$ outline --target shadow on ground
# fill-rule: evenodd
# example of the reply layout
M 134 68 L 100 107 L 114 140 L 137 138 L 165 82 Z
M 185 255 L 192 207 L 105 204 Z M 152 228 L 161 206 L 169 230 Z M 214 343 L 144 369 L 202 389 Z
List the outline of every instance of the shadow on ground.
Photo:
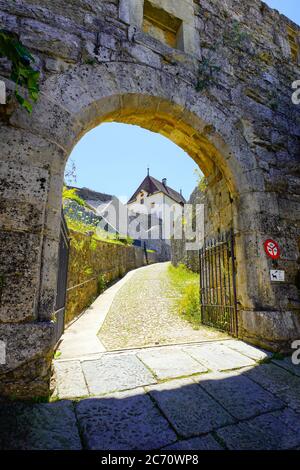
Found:
M 123 391 L 104 396 L 73 401 L 67 400 L 43 404 L 15 403 L 0 403 L 0 449 L 46 449 L 151 450 L 155 449 L 178 450 L 218 450 L 225 449 L 261 450 L 300 449 L 300 378 L 275 364 L 270 363 L 233 372 L 216 372 L 168 381 L 145 387 L 141 387 L 128 391 Z

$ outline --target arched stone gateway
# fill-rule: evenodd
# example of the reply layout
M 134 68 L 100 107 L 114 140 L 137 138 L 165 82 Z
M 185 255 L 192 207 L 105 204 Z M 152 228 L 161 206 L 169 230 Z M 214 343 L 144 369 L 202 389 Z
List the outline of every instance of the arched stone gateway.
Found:
M 25 397 L 47 395 L 54 338 L 53 312 L 55 303 L 62 185 L 65 164 L 73 147 L 87 131 L 104 122 L 118 122 L 135 124 L 164 135 L 184 149 L 208 176 L 212 234 L 229 227 L 234 227 L 237 245 L 237 291 L 239 310 L 239 335 L 246 340 L 276 350 L 289 350 L 292 340 L 300 338 L 299 264 L 300 210 L 299 187 L 300 107 L 292 103 L 292 83 L 299 74 L 290 28 L 299 36 L 299 28 L 260 2 L 182 0 L 186 8 L 178 7 L 178 2 L 149 0 L 105 0 L 94 2 L 79 0 L 63 2 L 20 0 L 0 5 L 4 26 L 20 35 L 21 40 L 33 53 L 41 73 L 41 93 L 31 115 L 19 107 L 6 106 L 1 114 L 1 160 L 0 193 L 1 199 L 0 340 L 6 344 L 6 361 L 0 367 L 0 395 Z M 277 239 L 282 247 L 282 258 L 274 264 L 264 253 L 264 242 L 271 237 Z M 269 270 L 274 267 L 285 270 L 286 283 L 271 283 Z M 13 88 L 5 62 L 0 70 L 8 91 Z M 103 165 L 109 164 L 98 149 Z

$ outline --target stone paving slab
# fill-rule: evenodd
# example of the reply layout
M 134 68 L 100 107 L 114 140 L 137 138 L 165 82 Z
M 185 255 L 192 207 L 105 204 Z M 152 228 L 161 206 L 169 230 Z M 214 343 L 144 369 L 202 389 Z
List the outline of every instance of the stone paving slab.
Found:
M 104 355 L 98 360 L 82 361 L 82 367 L 90 393 L 93 395 L 100 395 L 110 393 L 117 391 L 128 390 L 157 382 L 150 372 L 135 355 L 123 355 Z
M 272 357 L 272 353 L 269 352 L 258 348 L 241 341 L 232 339 L 234 340 L 229 340 L 224 343 L 226 347 L 227 347 L 236 351 L 252 359 L 255 361 L 259 361 L 270 358 Z
M 11 450 L 81 450 L 81 445 L 73 403 L 66 401 L 61 401 L 56 403 L 44 404 L 36 404 L 6 403 L 0 404 L 0 449 Z
M 256 364 L 254 360 L 232 349 L 228 348 L 223 344 L 217 343 L 209 343 L 196 346 L 188 346 L 184 348 L 185 351 L 202 364 L 206 366 L 210 369 L 214 371 L 223 371 L 237 369 L 244 367 L 250 366 Z
M 161 448 L 176 441 L 177 437 L 173 430 L 170 427 L 166 419 L 162 416 L 149 397 L 145 394 L 143 389 L 137 389 L 133 391 L 122 392 L 99 398 L 94 398 L 81 401 L 76 407 L 76 411 L 83 440 L 87 449 L 98 450 L 153 450 Z
M 300 378 L 281 368 L 273 364 L 264 364 L 259 367 L 254 368 L 246 371 L 245 374 L 254 381 L 279 398 L 286 404 L 296 411 L 300 412 Z
M 262 413 L 273 411 L 284 408 L 285 404 L 280 400 L 257 384 L 241 374 L 232 372 L 226 373 L 214 373 L 208 374 L 194 378 L 194 381 L 200 385 L 211 396 L 228 411 L 231 415 L 240 420 L 248 419 Z
M 138 354 L 138 356 L 142 361 L 155 375 L 159 380 L 163 380 L 172 378 L 188 376 L 195 374 L 203 373 L 207 372 L 207 368 L 203 366 L 182 350 L 177 348 L 158 348 L 155 350 L 146 350 Z
M 282 411 L 278 411 L 262 415 L 248 421 L 226 427 L 217 431 L 217 434 L 223 441 L 230 450 L 281 450 L 292 449 L 298 447 L 300 442 L 300 416 L 288 408 Z
M 59 398 L 74 398 L 88 396 L 89 392 L 86 384 L 80 361 L 54 361 L 54 364 L 56 380 L 57 394 Z
M 292 361 L 291 357 L 287 357 L 282 360 L 272 360 L 273 363 L 287 370 L 297 376 L 300 377 L 300 365 L 296 365 L 292 363 Z
M 145 388 L 157 403 L 159 407 L 177 432 L 181 437 L 191 437 L 208 433 L 217 428 L 234 422 L 234 419 L 203 390 L 190 379 L 181 379 Z
M 206 436 L 193 438 L 188 440 L 177 441 L 175 444 L 172 444 L 164 448 L 164 450 L 173 451 L 173 450 L 184 451 L 203 451 L 220 450 L 224 450 L 218 443 L 210 434 Z

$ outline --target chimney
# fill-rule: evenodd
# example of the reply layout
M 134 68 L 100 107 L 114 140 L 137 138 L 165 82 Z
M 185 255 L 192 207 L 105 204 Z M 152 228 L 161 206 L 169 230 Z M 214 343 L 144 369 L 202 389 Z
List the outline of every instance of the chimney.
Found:
M 162 180 L 162 184 L 165 186 L 167 186 L 167 178 L 163 178 Z

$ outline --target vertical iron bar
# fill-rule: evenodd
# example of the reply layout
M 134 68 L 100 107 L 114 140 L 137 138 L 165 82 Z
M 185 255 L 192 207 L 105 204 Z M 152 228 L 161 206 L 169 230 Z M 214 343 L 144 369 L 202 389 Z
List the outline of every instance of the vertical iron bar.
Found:
M 224 302 L 223 296 L 222 281 L 222 272 L 221 257 L 221 253 L 222 245 L 220 242 L 220 235 L 219 238 L 218 252 L 219 268 L 219 273 L 220 291 L 220 313 L 222 316 L 222 310 Z
M 223 280 L 224 294 L 224 298 L 223 315 L 226 320 L 227 317 L 227 289 L 226 270 L 226 261 L 225 257 L 226 249 L 226 239 L 224 233 L 222 236 L 222 249 L 223 269 Z
M 203 318 L 202 307 L 203 303 L 202 298 L 202 250 L 200 247 L 199 254 L 199 284 L 200 284 L 199 288 L 200 288 L 199 294 L 200 312 L 200 322 L 203 323 Z
M 215 274 L 215 303 L 216 307 L 215 307 L 217 315 L 218 321 L 219 324 L 219 302 L 218 283 L 218 275 L 217 256 L 217 239 L 215 239 L 214 248 L 214 256 Z
M 235 255 L 234 236 L 234 232 L 232 228 L 231 231 L 231 235 L 230 233 L 231 243 L 231 248 L 232 268 L 232 273 L 233 293 L 233 299 L 234 303 L 233 307 L 234 327 L 234 332 L 235 336 L 238 336 L 238 322 L 237 301 L 236 282 L 235 261 Z
M 232 290 L 231 275 L 232 277 L 231 268 L 231 261 L 228 256 L 232 257 L 231 246 L 231 232 L 229 232 L 227 236 L 227 243 L 228 263 L 227 267 L 228 277 L 228 284 L 229 292 L 230 298 L 229 296 L 230 302 L 230 332 L 233 333 L 233 307 L 232 309 L 233 303 L 233 295 Z

